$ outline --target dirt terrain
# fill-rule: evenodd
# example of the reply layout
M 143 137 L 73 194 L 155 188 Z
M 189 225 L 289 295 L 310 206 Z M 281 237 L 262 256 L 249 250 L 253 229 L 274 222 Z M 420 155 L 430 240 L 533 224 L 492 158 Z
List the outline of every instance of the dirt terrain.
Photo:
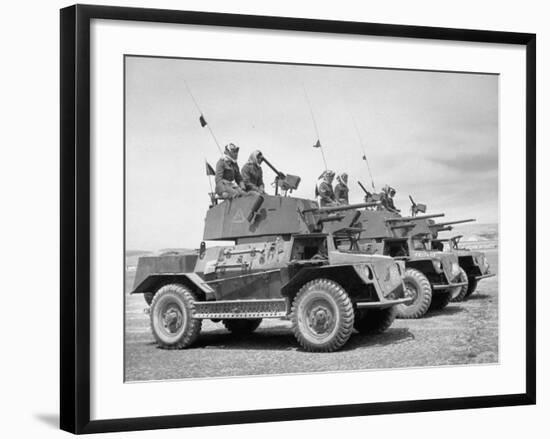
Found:
M 480 363 L 493 363 L 498 361 L 498 276 L 480 281 L 477 291 L 465 302 L 451 304 L 441 311 L 428 313 L 424 318 L 416 320 L 396 320 L 386 333 L 374 336 L 363 336 L 355 333 L 341 351 L 330 353 L 308 353 L 300 348 L 291 331 L 290 322 L 281 320 L 264 320 L 256 332 L 245 338 L 239 338 L 229 333 L 221 323 L 214 323 L 209 320 L 203 321 L 202 332 L 197 344 L 193 348 L 179 351 L 158 349 L 149 327 L 149 316 L 144 313 L 145 303 L 141 295 L 126 295 L 126 381 L 133 381 L 176 379 L 202 377 L 235 376 L 347 370 L 358 370 L 376 368 L 393 368 Z M 493 273 L 498 271 L 498 253 L 494 250 L 486 252 Z M 132 273 L 128 273 L 128 289 L 132 284 Z

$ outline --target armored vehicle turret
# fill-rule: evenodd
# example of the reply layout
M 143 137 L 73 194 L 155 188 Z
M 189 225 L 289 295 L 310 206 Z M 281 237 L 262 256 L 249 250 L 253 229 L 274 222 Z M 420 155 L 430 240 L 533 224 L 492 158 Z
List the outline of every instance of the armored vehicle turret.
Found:
M 396 305 L 407 303 L 403 281 L 404 265 L 387 256 L 363 254 L 359 252 L 339 249 L 344 238 L 356 232 L 352 227 L 361 213 L 356 209 L 367 207 L 369 203 L 320 209 L 315 201 L 287 196 L 255 194 L 214 203 L 206 213 L 203 240 L 196 254 L 144 257 L 139 260 L 132 294 L 145 293 L 151 300 L 150 315 L 152 331 L 159 345 L 165 348 L 188 348 L 198 338 L 203 319 L 221 320 L 228 330 L 242 335 L 255 330 L 263 318 L 290 319 L 295 337 L 304 349 L 311 351 L 333 351 L 342 347 L 350 337 L 354 328 L 362 333 L 380 332 L 388 328 L 395 317 Z M 207 246 L 205 242 L 232 241 L 232 245 Z

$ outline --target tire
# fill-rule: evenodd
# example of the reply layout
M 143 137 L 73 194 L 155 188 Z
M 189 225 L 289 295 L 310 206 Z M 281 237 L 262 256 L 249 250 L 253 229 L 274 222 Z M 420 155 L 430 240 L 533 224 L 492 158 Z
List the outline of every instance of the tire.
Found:
M 154 296 L 154 293 L 148 292 L 146 293 L 144 293 L 144 298 L 148 306 L 151 306 Z
M 307 351 L 314 352 L 331 352 L 340 349 L 347 341 L 353 332 L 354 318 L 353 306 L 347 293 L 338 283 L 327 279 L 315 279 L 305 284 L 299 291 L 294 299 L 291 314 L 292 329 L 299 344 Z
M 460 268 L 460 272 L 459 279 L 460 282 L 468 282 L 468 285 L 465 285 L 461 287 L 459 287 L 460 289 L 457 295 L 456 295 L 451 298 L 451 302 L 459 302 L 463 301 L 466 296 L 468 290 L 469 284 L 469 280 L 466 273 L 463 268 Z
M 432 300 L 430 305 L 429 310 L 440 310 L 446 307 L 450 303 L 453 294 L 453 290 L 446 290 L 436 294 L 432 296 Z
M 152 331 L 155 338 L 160 347 L 168 349 L 182 349 L 191 346 L 197 339 L 201 329 L 202 321 L 191 317 L 194 310 L 195 295 L 191 290 L 180 284 L 168 284 L 159 289 L 154 296 L 151 307 L 150 315 L 150 319 Z
M 370 309 L 358 310 L 355 315 L 354 324 L 354 328 L 361 334 L 379 334 L 385 332 L 392 324 L 396 317 L 397 313 L 396 306 L 382 309 Z
M 432 301 L 432 289 L 429 281 L 425 275 L 416 269 L 408 268 L 405 272 L 404 279 L 406 294 L 414 298 L 413 302 L 409 304 L 402 304 L 396 305 L 397 311 L 397 318 L 408 319 L 414 319 L 422 317 L 428 310 Z
M 246 335 L 250 334 L 256 330 L 262 322 L 261 318 L 257 319 L 224 319 L 222 322 L 226 329 L 232 333 L 236 335 Z
M 478 282 L 478 280 L 474 278 L 470 278 L 469 280 L 468 289 L 465 295 L 465 298 L 467 298 L 475 292 L 477 288 Z

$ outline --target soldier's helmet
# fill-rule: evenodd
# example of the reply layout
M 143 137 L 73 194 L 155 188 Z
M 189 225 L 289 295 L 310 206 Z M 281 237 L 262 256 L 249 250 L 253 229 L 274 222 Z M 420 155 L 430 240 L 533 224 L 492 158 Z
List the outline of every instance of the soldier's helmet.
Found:
M 348 174 L 344 172 L 337 176 L 337 180 L 341 183 L 345 185 L 347 185 L 348 181 Z
M 225 147 L 225 151 L 224 149 L 225 154 L 234 159 L 235 159 L 238 157 L 239 147 L 236 145 L 232 143 L 228 143 Z

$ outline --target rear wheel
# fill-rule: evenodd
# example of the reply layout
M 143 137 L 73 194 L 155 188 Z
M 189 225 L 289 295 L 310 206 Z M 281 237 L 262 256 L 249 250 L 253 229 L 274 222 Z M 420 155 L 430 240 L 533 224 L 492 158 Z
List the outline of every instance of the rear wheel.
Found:
M 223 324 L 227 330 L 236 335 L 245 335 L 249 334 L 253 332 L 258 328 L 261 323 L 262 319 L 224 319 Z
M 465 298 L 467 298 L 475 292 L 477 287 L 478 281 L 478 280 L 474 278 L 470 278 L 469 280 L 468 289 L 466 293 Z
M 191 346 L 197 339 L 200 332 L 202 320 L 192 318 L 194 310 L 194 303 L 196 299 L 193 292 L 183 285 L 177 284 L 170 284 L 164 286 L 158 290 L 153 299 L 151 307 L 150 320 L 153 334 L 157 342 L 161 347 L 169 349 L 182 349 Z
M 345 344 L 353 332 L 354 317 L 353 306 L 347 293 L 338 283 L 327 279 L 317 279 L 307 283 L 300 289 L 293 302 L 291 317 L 293 332 L 300 345 L 307 351 L 322 352 L 329 352 L 337 350 Z
M 460 287 L 455 288 L 458 289 L 458 293 L 453 295 L 451 299 L 451 302 L 459 302 L 463 301 L 466 296 L 468 290 L 469 284 L 469 280 L 466 273 L 463 268 L 460 268 L 459 282 L 468 282 L 468 284 Z
M 425 275 L 416 269 L 409 268 L 405 270 L 404 280 L 406 297 L 413 299 L 409 304 L 402 304 L 396 305 L 398 318 L 409 319 L 414 319 L 419 318 L 425 314 L 430 306 L 432 299 L 432 289 L 429 281 Z
M 357 331 L 361 334 L 380 334 L 387 330 L 392 324 L 396 317 L 397 311 L 395 306 L 382 309 L 365 309 L 359 310 L 355 313 L 354 326 Z

